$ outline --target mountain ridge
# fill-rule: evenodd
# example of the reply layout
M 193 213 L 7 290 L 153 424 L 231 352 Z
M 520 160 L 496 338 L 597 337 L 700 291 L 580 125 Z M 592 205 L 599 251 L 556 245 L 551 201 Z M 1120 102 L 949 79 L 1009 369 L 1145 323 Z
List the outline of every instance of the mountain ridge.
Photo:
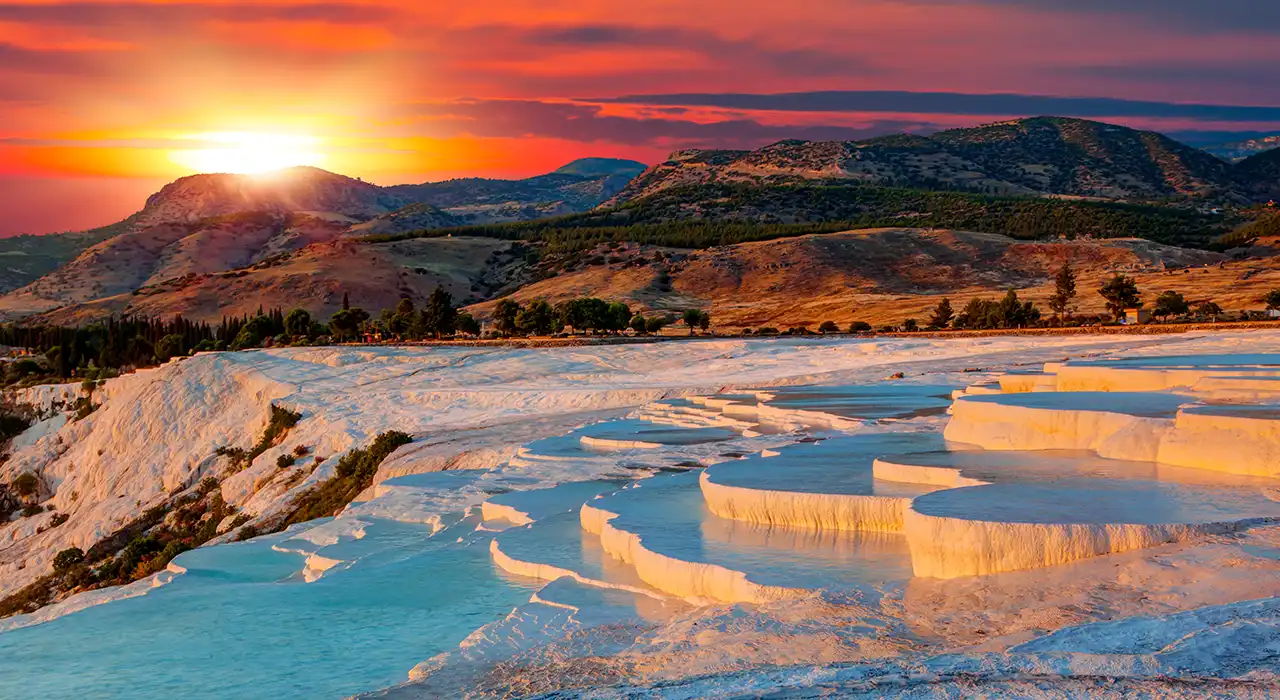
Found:
M 1032 117 L 939 132 L 929 136 L 898 134 L 857 141 L 818 141 L 784 140 L 753 150 L 686 149 L 672 153 L 668 160 L 650 167 L 604 206 L 615 205 L 638 199 L 667 187 L 704 182 L 773 182 L 789 180 L 847 179 L 882 185 L 935 189 L 955 189 L 989 194 L 1070 196 L 1145 202 L 1178 199 L 1244 203 L 1251 188 L 1241 181 L 1241 170 L 1210 154 L 1157 133 L 1088 120 L 1057 117 Z

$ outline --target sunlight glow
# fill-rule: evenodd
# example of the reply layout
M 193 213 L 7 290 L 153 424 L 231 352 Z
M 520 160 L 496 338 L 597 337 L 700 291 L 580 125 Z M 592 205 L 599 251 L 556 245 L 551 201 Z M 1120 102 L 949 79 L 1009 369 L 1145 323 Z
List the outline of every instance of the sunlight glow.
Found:
M 318 139 L 307 135 L 242 132 L 210 132 L 185 137 L 206 147 L 200 148 L 172 150 L 169 155 L 172 162 L 200 173 L 223 173 L 256 174 L 297 166 L 321 166 L 326 157 L 317 150 L 320 143 Z

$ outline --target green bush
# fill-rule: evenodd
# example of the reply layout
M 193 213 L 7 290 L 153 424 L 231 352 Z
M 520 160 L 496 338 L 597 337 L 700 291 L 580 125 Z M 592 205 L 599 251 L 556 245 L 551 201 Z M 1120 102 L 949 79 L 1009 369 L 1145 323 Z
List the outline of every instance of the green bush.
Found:
M 342 457 L 336 466 L 334 476 L 296 498 L 290 512 L 283 525 L 290 525 L 336 514 L 371 484 L 379 466 L 388 455 L 400 446 L 412 442 L 412 437 L 400 431 L 391 431 L 380 434 L 367 448 L 353 450 Z
M 61 551 L 55 556 L 53 563 L 54 571 L 60 574 L 64 573 L 79 564 L 84 563 L 85 554 L 80 548 L 72 547 Z
M 25 498 L 35 495 L 39 489 L 39 479 L 32 472 L 24 472 L 14 479 L 12 486 L 15 492 L 21 497 Z

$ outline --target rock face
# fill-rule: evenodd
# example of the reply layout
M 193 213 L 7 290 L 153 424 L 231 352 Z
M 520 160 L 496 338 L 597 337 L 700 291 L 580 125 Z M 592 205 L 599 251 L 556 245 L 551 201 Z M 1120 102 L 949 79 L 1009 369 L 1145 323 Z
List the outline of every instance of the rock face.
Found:
M 1241 198 L 1250 187 L 1240 179 L 1250 171 L 1235 168 L 1216 157 L 1153 132 L 1145 132 L 1099 122 L 1053 117 L 1039 117 L 942 132 L 928 137 L 904 135 L 845 142 L 782 141 L 754 151 L 681 150 L 635 179 L 614 201 L 625 202 L 677 186 L 715 182 L 761 183 L 782 180 L 844 179 L 875 184 L 940 189 L 958 189 L 995 194 L 1041 194 L 1132 200 L 1153 200 L 1171 197 Z

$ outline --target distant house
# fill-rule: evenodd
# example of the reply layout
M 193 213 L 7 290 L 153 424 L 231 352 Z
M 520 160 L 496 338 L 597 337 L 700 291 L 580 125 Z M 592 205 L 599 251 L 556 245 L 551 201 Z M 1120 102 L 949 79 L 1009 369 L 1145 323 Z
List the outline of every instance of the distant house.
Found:
M 1130 308 L 1125 310 L 1125 315 L 1122 323 L 1125 325 L 1140 325 L 1150 323 L 1152 318 L 1150 312 L 1141 308 Z

